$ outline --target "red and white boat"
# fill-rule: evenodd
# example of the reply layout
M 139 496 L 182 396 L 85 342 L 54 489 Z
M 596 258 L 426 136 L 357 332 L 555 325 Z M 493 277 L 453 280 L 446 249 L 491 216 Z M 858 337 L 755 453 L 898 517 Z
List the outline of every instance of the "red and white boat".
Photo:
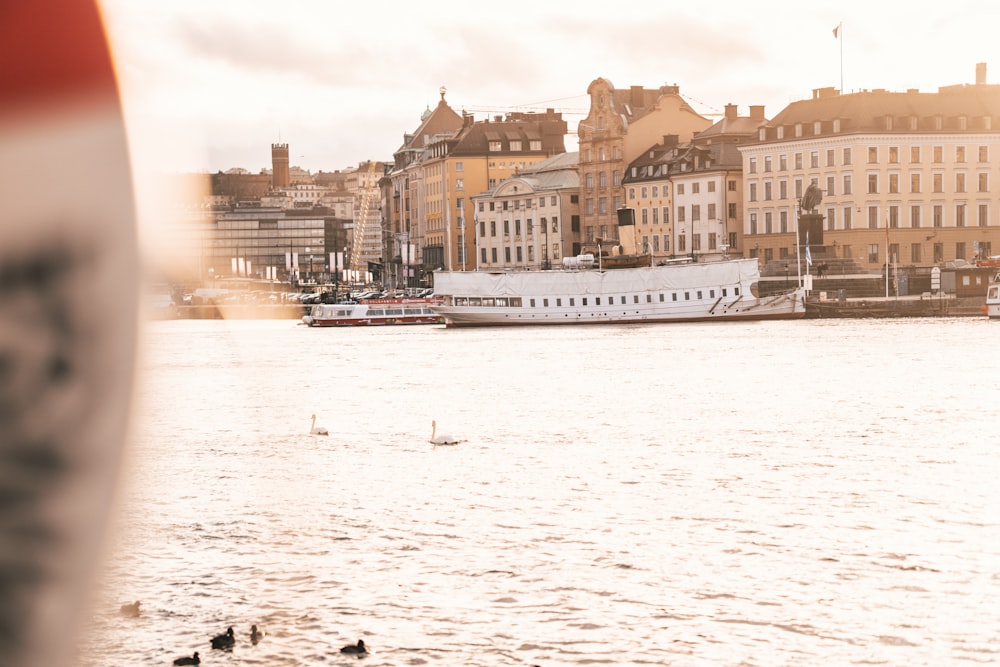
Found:
M 392 299 L 372 299 L 357 303 L 316 304 L 301 320 L 306 324 L 312 327 L 357 326 L 432 324 L 440 324 L 444 322 L 443 317 L 432 311 L 430 306 L 439 302 L 435 298 L 394 298 Z

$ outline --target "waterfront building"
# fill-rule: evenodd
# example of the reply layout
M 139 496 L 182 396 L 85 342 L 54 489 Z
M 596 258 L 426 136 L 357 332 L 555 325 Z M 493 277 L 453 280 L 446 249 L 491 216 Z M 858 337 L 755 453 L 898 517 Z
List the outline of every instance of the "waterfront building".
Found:
M 623 175 L 628 165 L 666 135 L 673 134 L 682 142 L 688 142 L 694 134 L 711 126 L 712 122 L 699 114 L 680 96 L 679 87 L 674 85 L 651 89 L 635 86 L 625 89 L 616 89 L 608 79 L 597 78 L 588 86 L 590 106 L 587 117 L 578 124 L 580 196 L 582 201 L 581 222 L 585 243 L 617 239 L 617 211 L 624 203 Z
M 579 210 L 578 153 L 563 153 L 528 167 L 483 193 L 471 196 L 472 213 L 473 256 L 479 269 L 533 270 L 551 268 L 560 264 L 563 256 L 574 256 L 581 253 L 582 239 Z
M 456 133 L 439 135 L 430 142 L 420 164 L 423 200 L 423 260 L 425 269 L 467 270 L 476 269 L 477 258 L 473 256 L 474 240 L 469 233 L 472 215 L 471 197 L 494 187 L 524 169 L 545 159 L 565 152 L 564 139 L 567 127 L 560 113 L 550 109 L 542 113 L 514 112 L 477 122 L 471 114 L 463 115 L 463 127 Z
M 425 284 L 425 277 L 420 269 L 423 265 L 423 216 L 422 163 L 429 145 L 437 136 L 451 136 L 463 127 L 463 118 L 448 105 L 445 98 L 446 91 L 442 86 L 438 103 L 433 110 L 428 107 L 420 117 L 421 122 L 413 132 L 404 134 L 403 144 L 393 153 L 393 162 L 380 182 L 382 207 L 383 251 L 384 272 L 392 287 L 410 287 Z
M 824 195 L 816 213 L 823 215 L 822 238 L 809 239 L 813 263 L 847 262 L 866 271 L 881 272 L 888 265 L 904 272 L 929 272 L 932 265 L 992 255 L 1000 224 L 1000 185 L 994 175 L 1000 170 L 1000 86 L 987 84 L 985 64 L 978 65 L 974 84 L 942 87 L 936 92 L 869 90 L 847 94 L 831 88 L 816 89 L 811 99 L 795 102 L 759 128 L 756 141 L 740 147 L 745 178 L 743 234 L 749 253 L 767 264 L 795 254 L 799 204 L 808 185 L 816 184 Z

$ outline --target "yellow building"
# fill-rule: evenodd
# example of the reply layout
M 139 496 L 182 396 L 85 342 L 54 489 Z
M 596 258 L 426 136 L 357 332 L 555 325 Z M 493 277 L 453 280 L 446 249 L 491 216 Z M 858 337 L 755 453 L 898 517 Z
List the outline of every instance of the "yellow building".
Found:
M 686 142 L 697 132 L 707 129 L 713 123 L 700 115 L 681 97 L 677 86 L 663 86 L 658 89 L 646 89 L 639 86 L 618 90 L 605 78 L 597 78 L 589 85 L 590 107 L 588 115 L 578 126 L 580 161 L 581 214 L 584 243 L 594 243 L 598 239 L 617 239 L 617 210 L 624 205 L 623 176 L 628 165 L 666 135 L 677 135 L 681 142 Z

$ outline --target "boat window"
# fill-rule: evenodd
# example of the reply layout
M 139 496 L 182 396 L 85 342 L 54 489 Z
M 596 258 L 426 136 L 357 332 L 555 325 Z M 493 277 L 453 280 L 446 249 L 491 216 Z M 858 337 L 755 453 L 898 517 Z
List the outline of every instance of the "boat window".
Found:
M 646 297 L 646 301 L 647 303 L 651 303 L 652 301 L 652 296 L 651 294 L 647 294 Z
M 676 301 L 675 302 L 678 300 L 678 296 L 677 293 L 672 293 L 672 301 Z
M 345 317 L 350 315 L 351 310 L 341 310 L 337 311 L 337 316 Z
M 587 306 L 588 305 L 588 301 L 586 297 L 582 298 L 582 304 L 583 306 Z
M 507 307 L 508 303 L 506 298 L 497 298 L 495 301 L 495 305 L 498 307 Z
M 557 298 L 556 301 L 556 305 L 557 307 L 561 307 L 561 298 Z
M 514 307 L 520 308 L 522 305 L 522 301 L 520 297 L 511 297 L 509 300 L 509 306 Z
M 715 291 L 713 288 L 709 293 L 710 298 L 715 298 Z
M 569 300 L 569 306 L 571 307 L 575 306 L 575 299 L 571 297 Z
M 368 316 L 376 317 L 383 316 L 384 314 L 384 309 L 371 309 L 367 311 Z
M 662 293 L 660 293 L 659 296 L 659 300 L 661 303 L 665 301 L 665 295 Z
M 988 298 L 991 299 L 996 299 L 1000 293 L 1000 287 L 990 287 Z
M 636 304 L 640 303 L 639 302 L 639 294 L 638 296 L 637 294 L 633 296 L 633 302 Z
M 697 293 L 697 299 L 700 300 L 703 298 L 703 292 L 700 290 L 698 290 Z
M 403 309 L 385 309 L 385 315 L 390 316 L 399 316 L 404 314 Z
M 735 288 L 734 289 L 734 296 L 739 296 L 740 294 L 740 289 L 741 288 L 737 287 Z
M 685 292 L 684 294 L 685 300 L 690 300 L 690 294 L 689 292 Z
M 626 302 L 626 298 L 623 294 L 621 297 L 621 303 L 623 306 Z
M 492 307 L 496 304 L 494 298 L 482 298 L 481 303 L 482 306 L 487 307 Z
M 722 290 L 722 295 L 723 297 L 727 296 L 727 290 L 728 289 L 724 288 Z
M 536 304 L 535 303 L 535 299 L 533 298 L 529 300 L 529 303 L 530 307 L 534 308 Z
M 600 306 L 601 304 L 601 302 L 600 297 L 595 297 L 595 305 Z
M 548 307 L 549 305 L 549 300 L 546 298 L 544 298 L 543 301 L 543 307 Z

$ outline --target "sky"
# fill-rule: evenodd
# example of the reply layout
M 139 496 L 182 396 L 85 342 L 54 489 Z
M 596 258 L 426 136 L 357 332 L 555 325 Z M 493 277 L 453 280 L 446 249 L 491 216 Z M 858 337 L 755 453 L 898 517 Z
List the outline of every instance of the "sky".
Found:
M 745 116 L 751 105 L 764 105 L 767 118 L 820 87 L 935 91 L 941 86 L 974 82 L 976 63 L 987 62 L 987 83 L 1000 82 L 1000 41 L 995 38 L 1000 6 L 991 1 L 958 0 L 936 3 L 884 0 L 803 3 L 772 0 L 702 3 L 638 0 L 618 5 L 589 0 L 570 3 L 511 0 L 495 3 L 446 0 L 424 2 L 304 0 L 265 2 L 258 0 L 97 0 L 104 15 L 118 75 L 135 168 L 170 173 L 246 169 L 255 174 L 270 167 L 270 144 L 289 143 L 291 164 L 315 172 L 351 168 L 368 159 L 391 160 L 406 133 L 417 129 L 422 111 L 437 104 L 441 86 L 452 109 L 471 112 L 480 119 L 513 111 L 560 110 L 573 132 L 589 106 L 586 87 L 599 76 L 610 80 L 615 87 L 678 85 L 682 96 L 702 115 L 720 114 L 730 102 Z M 575 149 L 575 138 L 568 136 L 567 150 Z

